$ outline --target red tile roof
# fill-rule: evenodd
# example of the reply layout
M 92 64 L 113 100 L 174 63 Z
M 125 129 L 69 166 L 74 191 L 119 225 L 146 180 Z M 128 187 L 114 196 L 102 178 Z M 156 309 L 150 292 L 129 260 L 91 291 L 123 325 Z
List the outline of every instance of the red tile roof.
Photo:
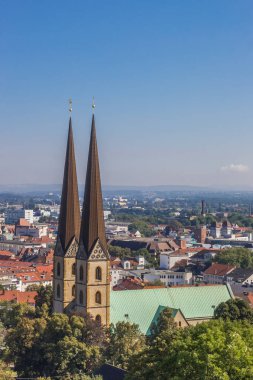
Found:
M 29 291 L 21 292 L 17 290 L 3 290 L 5 291 L 0 291 L 0 301 L 14 301 L 17 303 L 27 303 L 33 305 L 35 304 L 35 297 L 37 294 L 37 292 L 35 291 Z
M 128 279 L 124 279 L 119 283 L 115 286 L 113 288 L 114 291 L 130 290 L 134 290 L 143 289 L 144 285 L 140 280 L 136 279 L 126 278 Z
M 206 275 L 211 275 L 224 276 L 226 275 L 236 268 L 236 266 L 223 264 L 222 264 L 215 263 L 213 264 L 203 272 L 205 276 Z

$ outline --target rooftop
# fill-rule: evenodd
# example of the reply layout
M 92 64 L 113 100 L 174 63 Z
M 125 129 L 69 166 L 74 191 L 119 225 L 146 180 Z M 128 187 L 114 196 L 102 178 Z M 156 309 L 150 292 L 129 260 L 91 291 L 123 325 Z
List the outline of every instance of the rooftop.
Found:
M 232 270 L 236 268 L 234 265 L 230 265 L 224 264 L 214 263 L 208 268 L 204 271 L 204 275 L 209 275 L 224 276 L 231 272 Z
M 228 300 L 234 296 L 229 285 L 213 285 L 209 286 L 196 286 L 169 288 L 144 289 L 140 290 L 111 291 L 111 322 L 115 324 L 119 321 L 127 321 L 138 324 L 141 331 L 146 335 L 159 306 L 163 306 L 181 310 L 186 319 L 205 319 L 212 318 L 214 314 L 214 310 L 220 303 Z

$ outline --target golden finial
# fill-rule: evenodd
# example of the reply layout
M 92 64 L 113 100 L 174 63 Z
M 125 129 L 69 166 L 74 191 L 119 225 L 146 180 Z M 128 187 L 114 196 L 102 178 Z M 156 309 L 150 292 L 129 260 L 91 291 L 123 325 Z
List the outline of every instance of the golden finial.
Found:
M 94 95 L 93 97 L 92 104 L 92 109 L 94 115 L 96 105 L 95 104 Z
M 71 115 L 72 109 L 72 100 L 70 97 L 69 102 L 69 111 Z

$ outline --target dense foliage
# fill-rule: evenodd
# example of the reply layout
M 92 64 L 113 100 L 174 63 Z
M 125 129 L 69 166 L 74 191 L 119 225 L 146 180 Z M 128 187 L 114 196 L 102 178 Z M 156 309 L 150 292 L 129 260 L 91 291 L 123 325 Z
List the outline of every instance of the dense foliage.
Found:
M 249 380 L 253 378 L 253 312 L 245 302 L 237 299 L 228 301 L 219 305 L 215 310 L 216 320 L 188 327 L 184 329 L 177 328 L 171 313 L 170 309 L 164 309 L 160 315 L 156 324 L 152 325 L 150 329 L 151 334 L 147 337 L 142 334 L 137 326 L 128 322 L 120 322 L 111 326 L 109 330 L 102 327 L 89 317 L 84 318 L 76 315 L 50 314 L 50 300 L 46 309 L 44 303 L 39 305 L 40 296 L 46 301 L 50 299 L 50 289 L 45 289 L 40 290 L 40 295 L 36 301 L 36 311 L 26 305 L 20 305 L 9 303 L 2 303 L 0 309 L 0 343 L 2 359 L 0 363 L 0 378 L 6 380 L 15 376 L 15 372 L 9 367 L 7 363 L 14 363 L 14 369 L 20 377 L 36 377 L 41 380 L 51 380 L 55 377 L 63 378 L 67 380 L 90 380 L 101 364 L 107 362 L 125 368 L 128 372 L 126 380 L 166 379 L 171 380 L 184 380 L 188 379 L 203 380 Z
M 141 234 L 142 235 L 146 237 L 150 237 L 155 235 L 155 232 L 150 224 L 147 223 L 143 221 L 138 221 L 129 225 L 128 228 L 129 232 L 134 233 L 137 231 L 139 231 Z
M 214 261 L 218 263 L 225 264 L 229 264 L 234 265 L 241 268 L 253 268 L 253 251 L 250 250 L 246 248 L 228 248 L 230 249 L 225 249 L 220 252 L 215 258 Z
M 225 320 L 245 320 L 251 323 L 253 323 L 253 310 L 246 301 L 245 301 L 241 299 L 231 299 L 226 302 L 223 302 L 218 305 L 214 312 L 215 318 L 221 318 Z
M 96 367 L 98 366 L 102 356 L 102 346 L 106 345 L 106 337 L 99 332 L 99 340 L 95 337 L 96 323 L 94 320 L 92 330 L 87 331 L 87 327 L 86 322 L 83 318 L 76 316 L 69 317 L 63 314 L 56 314 L 45 318 L 33 318 L 35 319 L 22 318 L 18 323 L 16 327 L 8 331 L 6 339 L 6 344 L 9 350 L 9 360 L 13 361 L 15 368 L 19 375 L 25 377 L 48 376 L 60 376 L 80 374 L 91 374 Z
M 158 328 L 150 339 L 150 344 L 140 353 L 132 357 L 131 364 L 127 380 L 142 380 L 151 379 L 162 380 L 166 379 L 173 380 L 186 380 L 190 379 L 201 380 L 250 380 L 253 376 L 253 327 L 247 322 L 235 322 L 219 320 L 212 321 L 184 329 L 177 329 L 173 326 L 173 322 L 168 314 L 163 313 L 160 318 Z
M 111 326 L 110 337 L 110 343 L 106 354 L 107 358 L 110 362 L 119 366 L 126 369 L 130 366 L 131 358 L 133 353 L 137 353 L 142 351 L 145 345 L 145 339 L 144 335 L 140 333 L 138 325 L 127 322 L 118 322 L 115 326 L 113 325 Z

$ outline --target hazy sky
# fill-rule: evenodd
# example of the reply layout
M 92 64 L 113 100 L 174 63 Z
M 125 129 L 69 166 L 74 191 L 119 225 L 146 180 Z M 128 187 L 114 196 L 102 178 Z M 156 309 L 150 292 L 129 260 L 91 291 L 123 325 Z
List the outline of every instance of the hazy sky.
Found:
M 91 102 L 94 94 L 96 102 L 96 121 L 103 183 L 107 185 L 170 185 L 236 186 L 253 185 L 253 0 L 113 0 L 72 0 L 0 0 L 0 111 L 1 115 L 0 142 L 0 184 L 30 183 L 43 184 L 61 183 L 62 179 L 68 122 L 68 97 L 73 98 L 73 122 L 79 182 L 84 182 L 91 117 Z

